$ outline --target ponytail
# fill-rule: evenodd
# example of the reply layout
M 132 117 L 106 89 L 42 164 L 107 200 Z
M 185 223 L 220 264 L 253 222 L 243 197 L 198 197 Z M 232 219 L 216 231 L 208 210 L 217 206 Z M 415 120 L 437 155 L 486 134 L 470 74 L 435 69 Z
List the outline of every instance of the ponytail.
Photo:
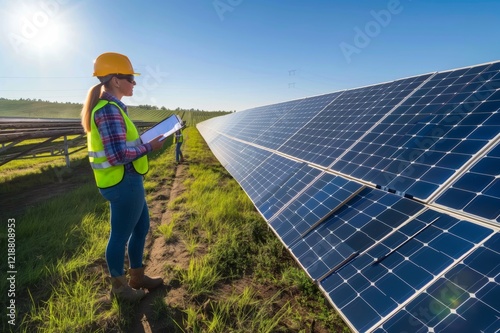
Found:
M 101 95 L 102 88 L 104 84 L 100 83 L 89 89 L 88 93 L 81 112 L 81 123 L 84 130 L 88 134 L 91 130 L 91 117 L 92 111 L 97 104 Z

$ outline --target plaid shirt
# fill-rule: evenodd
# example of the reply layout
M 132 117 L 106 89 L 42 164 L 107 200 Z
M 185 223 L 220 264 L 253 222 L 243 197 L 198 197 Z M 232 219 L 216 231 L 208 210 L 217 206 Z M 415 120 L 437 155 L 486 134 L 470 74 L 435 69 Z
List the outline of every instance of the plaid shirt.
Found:
M 126 142 L 126 126 L 122 115 L 117 107 L 111 104 L 107 104 L 102 108 L 95 112 L 95 120 L 104 148 L 107 159 L 111 165 L 125 165 L 126 172 L 135 172 L 131 162 L 145 155 L 152 150 L 151 144 L 146 143 L 136 147 L 127 147 Z M 127 106 L 107 92 L 104 92 L 100 99 L 108 100 L 117 103 L 127 115 Z

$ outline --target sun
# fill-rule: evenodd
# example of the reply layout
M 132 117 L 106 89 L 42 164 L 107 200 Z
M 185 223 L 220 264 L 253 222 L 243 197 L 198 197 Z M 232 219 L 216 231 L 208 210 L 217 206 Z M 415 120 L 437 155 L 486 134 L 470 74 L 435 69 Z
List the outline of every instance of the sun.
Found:
M 56 51 L 62 43 L 64 30 L 62 29 L 60 25 L 53 21 L 51 24 L 39 30 L 37 36 L 33 39 L 33 43 L 39 51 L 45 52 L 50 51 Z
M 66 7 L 61 6 L 54 1 L 49 4 L 43 1 L 37 2 L 23 3 L 22 6 L 14 6 L 7 8 L 0 14 L 2 27 L 14 52 L 23 56 L 55 54 L 62 51 L 68 39 L 67 31 L 70 31 L 64 19 Z

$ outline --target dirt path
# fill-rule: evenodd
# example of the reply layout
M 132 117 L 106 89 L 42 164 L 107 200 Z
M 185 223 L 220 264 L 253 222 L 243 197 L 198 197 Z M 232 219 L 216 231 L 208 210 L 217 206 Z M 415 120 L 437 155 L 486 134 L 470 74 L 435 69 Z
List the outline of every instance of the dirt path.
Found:
M 169 267 L 187 268 L 189 264 L 189 255 L 182 240 L 167 244 L 163 237 L 154 235 L 159 225 L 171 222 L 172 212 L 167 209 L 168 203 L 176 198 L 185 190 L 182 184 L 186 176 L 187 166 L 179 163 L 176 167 L 175 179 L 171 188 L 164 187 L 159 189 L 155 195 L 154 199 L 150 201 L 151 231 L 146 242 L 145 252 L 149 254 L 146 263 L 146 274 L 149 276 L 165 276 Z M 149 293 L 139 304 L 137 314 L 132 324 L 130 325 L 131 333 L 155 333 L 172 332 L 172 322 L 164 316 L 158 315 L 158 301 L 164 299 L 166 304 L 175 308 L 175 304 L 182 304 L 184 296 L 183 290 L 177 286 L 173 286 L 167 278 L 164 279 L 165 285 Z M 178 322 L 181 323 L 181 319 L 179 314 L 171 313 Z

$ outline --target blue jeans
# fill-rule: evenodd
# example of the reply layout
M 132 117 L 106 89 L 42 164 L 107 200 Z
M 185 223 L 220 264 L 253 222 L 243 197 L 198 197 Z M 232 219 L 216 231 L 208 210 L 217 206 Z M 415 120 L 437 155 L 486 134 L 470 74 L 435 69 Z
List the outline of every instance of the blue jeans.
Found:
M 176 162 L 182 161 L 183 159 L 183 155 L 181 150 L 182 142 L 177 142 L 175 152 Z
M 150 222 L 148 209 L 145 198 L 145 191 L 143 185 L 143 176 L 126 172 L 123 180 L 118 184 L 110 188 L 104 189 L 98 189 L 104 198 L 110 202 L 110 216 L 111 230 L 106 249 L 105 257 L 111 277 L 116 277 L 124 275 L 124 267 L 125 249 L 128 242 L 128 255 L 130 268 L 138 268 L 142 267 L 142 263 L 145 239 L 149 230 Z

